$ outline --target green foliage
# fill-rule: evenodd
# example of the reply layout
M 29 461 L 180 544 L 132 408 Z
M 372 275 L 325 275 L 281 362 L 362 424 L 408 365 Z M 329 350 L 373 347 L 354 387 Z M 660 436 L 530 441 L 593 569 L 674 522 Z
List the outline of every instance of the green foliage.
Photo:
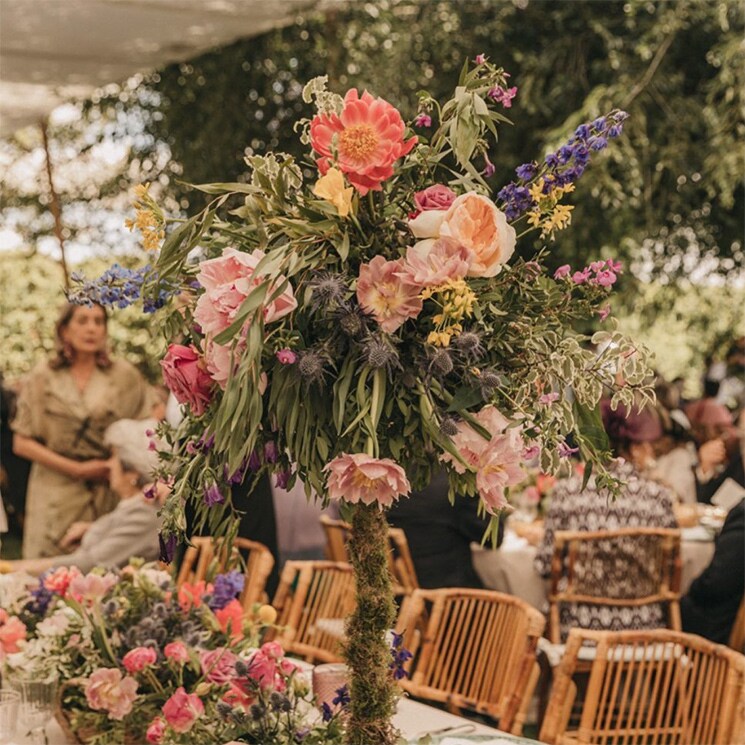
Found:
M 3 257 L 3 271 L 0 280 L 0 347 L 3 351 L 1 370 L 6 379 L 18 378 L 27 372 L 38 362 L 50 356 L 54 349 L 54 326 L 60 310 L 65 303 L 62 268 L 59 263 L 48 257 L 39 254 L 30 256 L 19 253 L 5 253 Z M 112 353 L 127 359 L 138 367 L 151 382 L 160 380 L 159 361 L 164 348 L 164 341 L 153 331 L 153 318 L 142 314 L 140 309 L 130 308 L 109 313 L 108 329 Z M 76 268 L 90 276 L 99 276 L 111 262 L 93 258 Z M 135 266 L 140 263 L 136 257 L 126 256 L 118 258 L 123 266 Z

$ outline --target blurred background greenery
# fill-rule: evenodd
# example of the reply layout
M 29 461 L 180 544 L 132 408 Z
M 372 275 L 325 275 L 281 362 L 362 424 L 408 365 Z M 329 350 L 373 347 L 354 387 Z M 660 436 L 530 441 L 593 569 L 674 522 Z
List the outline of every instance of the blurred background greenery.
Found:
M 305 156 L 292 124 L 311 113 L 299 95 L 306 80 L 327 73 L 333 89 L 366 88 L 397 106 L 408 120 L 416 113 L 416 92 L 426 88 L 438 99 L 449 97 L 464 60 L 481 52 L 508 71 L 519 91 L 508 114 L 517 126 L 500 128 L 500 142 L 491 154 L 494 192 L 511 179 L 514 167 L 558 147 L 579 123 L 617 106 L 631 113 L 622 138 L 594 160 L 575 191 L 573 224 L 550 244 L 552 268 L 565 263 L 580 267 L 598 258 L 621 258 L 627 270 L 612 303 L 623 327 L 656 351 L 659 369 L 667 376 L 687 376 L 693 392 L 704 358 L 744 332 L 743 175 L 745 171 L 745 57 L 743 4 L 732 0 L 585 1 L 581 0 L 380 0 L 332 4 L 329 11 L 299 16 L 293 25 L 105 89 L 93 100 L 76 104 L 63 120 L 49 126 L 50 148 L 59 171 L 74 173 L 104 146 L 117 153 L 95 177 L 61 179 L 60 194 L 67 244 L 90 247 L 84 273 L 93 277 L 124 251 L 131 266 L 147 261 L 121 227 L 131 185 L 149 180 L 160 203 L 174 215 L 199 209 L 201 196 L 186 184 L 246 179 L 245 155 L 275 149 Z M 45 190 L 17 175 L 40 146 L 35 136 L 21 133 L 1 143 L 0 219 L 22 237 L 22 249 L 4 255 L 0 294 L 2 370 L 9 379 L 21 374 L 49 349 L 63 279 L 59 266 L 39 251 L 54 231 Z M 130 310 L 114 313 L 111 331 L 115 347 L 154 376 L 159 348 L 151 331 L 153 319 Z M 519 251 L 529 257 L 542 243 L 524 239 Z

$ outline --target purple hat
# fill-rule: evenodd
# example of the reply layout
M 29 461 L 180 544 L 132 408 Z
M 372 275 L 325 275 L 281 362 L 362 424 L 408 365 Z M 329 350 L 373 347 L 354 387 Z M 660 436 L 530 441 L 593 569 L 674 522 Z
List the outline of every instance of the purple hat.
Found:
M 652 406 L 641 410 L 635 406 L 630 412 L 623 404 L 619 404 L 615 411 L 611 409 L 610 400 L 602 400 L 601 405 L 601 411 L 603 423 L 609 437 L 616 442 L 628 441 L 633 442 L 652 442 L 662 437 L 663 430 L 659 415 Z

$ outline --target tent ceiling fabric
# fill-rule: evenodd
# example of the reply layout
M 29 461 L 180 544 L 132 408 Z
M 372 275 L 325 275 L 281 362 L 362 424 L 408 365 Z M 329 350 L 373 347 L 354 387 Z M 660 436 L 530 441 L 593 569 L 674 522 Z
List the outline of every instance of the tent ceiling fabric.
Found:
M 137 72 L 158 68 L 168 63 L 192 58 L 214 47 L 229 44 L 238 39 L 257 35 L 292 21 L 294 14 L 319 4 L 314 0 L 0 0 L 0 136 L 6 136 L 45 117 L 53 108 L 70 98 L 90 96 L 95 89 L 110 83 L 121 82 Z

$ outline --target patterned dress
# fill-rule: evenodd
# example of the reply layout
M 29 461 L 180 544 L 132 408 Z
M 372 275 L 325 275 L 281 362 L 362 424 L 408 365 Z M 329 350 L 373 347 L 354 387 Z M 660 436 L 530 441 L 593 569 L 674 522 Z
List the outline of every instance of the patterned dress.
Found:
M 135 367 L 126 361 L 114 360 L 108 369 L 95 368 L 83 392 L 78 389 L 69 368 L 53 369 L 45 362 L 36 367 L 25 381 L 18 400 L 16 416 L 11 426 L 15 433 L 37 440 L 55 452 L 74 460 L 105 459 L 111 455 L 103 442 L 104 431 L 113 422 L 122 418 L 142 419 L 149 416 L 154 401 L 152 391 Z M 31 468 L 27 491 L 23 549 L 23 558 L 34 558 L 60 555 L 58 543 L 74 521 L 91 521 L 111 511 L 118 501 L 105 483 L 78 481 L 34 461 Z
M 673 495 L 664 487 L 641 477 L 630 463 L 618 460 L 612 470 L 626 485 L 615 500 L 607 493 L 598 491 L 592 477 L 583 492 L 581 476 L 575 476 L 558 482 L 552 494 L 550 506 L 545 521 L 545 532 L 535 559 L 535 569 L 544 577 L 550 576 L 555 532 L 562 530 L 590 531 L 640 527 L 659 528 L 677 528 L 673 507 Z M 614 543 L 602 558 L 603 571 L 599 565 L 588 564 L 581 579 L 589 594 L 624 597 L 633 597 L 644 591 L 644 585 L 652 582 L 648 567 L 654 565 L 652 541 L 636 538 Z M 570 628 L 575 627 L 598 630 L 636 630 L 658 628 L 667 626 L 665 609 L 657 603 L 636 607 L 593 606 L 582 604 L 567 604 L 561 607 L 561 635 L 564 640 Z

